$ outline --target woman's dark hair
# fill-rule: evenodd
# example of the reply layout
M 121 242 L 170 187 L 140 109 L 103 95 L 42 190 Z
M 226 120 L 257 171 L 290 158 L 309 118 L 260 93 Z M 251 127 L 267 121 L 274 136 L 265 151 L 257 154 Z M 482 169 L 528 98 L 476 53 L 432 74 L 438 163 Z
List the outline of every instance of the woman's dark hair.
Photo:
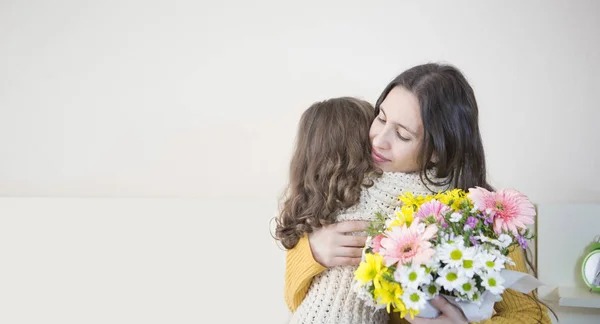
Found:
M 426 182 L 438 185 L 447 185 L 465 190 L 477 186 L 492 189 L 486 179 L 486 168 L 484 151 L 478 123 L 478 107 L 473 90 L 461 72 L 453 66 L 432 63 L 416 66 L 402 73 L 387 85 L 378 99 L 375 107 L 377 116 L 381 104 L 394 87 L 402 87 L 414 94 L 418 99 L 424 131 L 423 142 L 419 156 L 420 171 L 421 177 L 425 178 Z M 437 183 L 428 177 L 425 171 L 433 167 L 437 169 L 437 179 L 446 179 L 444 183 Z M 434 162 L 430 162 L 435 155 Z

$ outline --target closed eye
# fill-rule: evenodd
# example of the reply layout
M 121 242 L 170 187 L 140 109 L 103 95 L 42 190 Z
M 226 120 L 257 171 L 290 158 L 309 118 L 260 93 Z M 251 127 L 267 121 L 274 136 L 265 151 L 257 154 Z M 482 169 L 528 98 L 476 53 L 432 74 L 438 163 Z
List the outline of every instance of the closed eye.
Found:
M 408 141 L 411 139 L 402 136 L 400 133 L 400 132 L 397 131 L 396 133 L 399 139 L 403 141 Z

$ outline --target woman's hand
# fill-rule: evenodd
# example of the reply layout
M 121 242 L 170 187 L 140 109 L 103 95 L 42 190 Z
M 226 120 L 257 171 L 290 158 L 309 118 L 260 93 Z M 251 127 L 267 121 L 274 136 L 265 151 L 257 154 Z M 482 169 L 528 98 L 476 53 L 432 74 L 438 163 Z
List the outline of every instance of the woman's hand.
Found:
M 460 309 L 451 304 L 444 298 L 440 296 L 437 296 L 430 301 L 433 306 L 438 309 L 441 313 L 437 318 L 433 319 L 428 319 L 415 317 L 414 319 L 410 319 L 410 317 L 406 317 L 407 321 L 413 324 L 464 324 L 468 323 L 466 319 L 462 313 Z
M 364 231 L 368 226 L 369 222 L 359 221 L 346 221 L 338 223 L 327 225 L 314 231 L 308 235 L 310 246 L 314 259 L 320 264 L 327 268 L 342 265 L 358 265 L 361 259 L 362 251 L 366 241 L 367 236 L 354 236 L 346 235 L 346 233 Z

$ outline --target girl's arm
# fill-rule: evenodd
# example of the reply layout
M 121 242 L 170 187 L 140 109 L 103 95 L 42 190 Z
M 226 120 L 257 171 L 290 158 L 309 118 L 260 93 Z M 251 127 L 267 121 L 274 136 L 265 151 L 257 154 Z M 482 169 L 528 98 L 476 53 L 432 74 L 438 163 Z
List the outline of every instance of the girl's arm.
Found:
M 286 303 L 291 312 L 295 312 L 298 307 L 304 298 L 307 292 L 313 277 L 314 277 L 326 269 L 314 259 L 311 251 L 307 234 L 299 240 L 295 247 L 286 252 L 286 265 L 285 282 L 284 295 Z
M 287 251 L 286 260 L 286 269 L 284 293 L 284 297 L 289 309 L 294 312 L 303 300 L 311 283 L 312 279 L 327 268 L 344 265 L 359 265 L 366 238 L 365 236 L 346 235 L 348 233 L 364 231 L 368 225 L 368 222 L 358 221 L 346 221 L 324 226 L 311 233 L 302 237 L 294 248 Z

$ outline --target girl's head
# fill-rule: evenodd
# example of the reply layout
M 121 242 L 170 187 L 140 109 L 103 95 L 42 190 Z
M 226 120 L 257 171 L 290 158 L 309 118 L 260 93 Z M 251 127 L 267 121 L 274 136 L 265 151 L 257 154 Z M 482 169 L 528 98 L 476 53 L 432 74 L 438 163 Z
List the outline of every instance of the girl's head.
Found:
M 478 109 L 473 90 L 461 72 L 453 66 L 436 64 L 426 64 L 413 67 L 396 77 L 383 91 L 376 104 L 375 112 L 377 116 L 370 129 L 370 136 L 373 147 L 373 159 L 378 167 L 384 171 L 403 172 L 420 172 L 428 181 L 426 170 L 435 167 L 438 178 L 447 179 L 446 183 L 454 187 L 465 189 L 476 186 L 489 187 L 486 180 L 485 157 L 478 124 Z
M 369 174 L 375 172 L 371 157 L 371 147 L 369 139 L 369 127 L 374 118 L 374 108 L 368 102 L 348 97 L 342 97 L 315 103 L 304 112 L 301 118 L 297 135 L 295 151 L 291 161 L 288 192 L 279 218 L 277 222 L 276 236 L 287 249 L 294 247 L 302 235 L 334 221 L 333 212 L 341 208 L 347 208 L 359 202 L 361 186 L 369 181 Z

